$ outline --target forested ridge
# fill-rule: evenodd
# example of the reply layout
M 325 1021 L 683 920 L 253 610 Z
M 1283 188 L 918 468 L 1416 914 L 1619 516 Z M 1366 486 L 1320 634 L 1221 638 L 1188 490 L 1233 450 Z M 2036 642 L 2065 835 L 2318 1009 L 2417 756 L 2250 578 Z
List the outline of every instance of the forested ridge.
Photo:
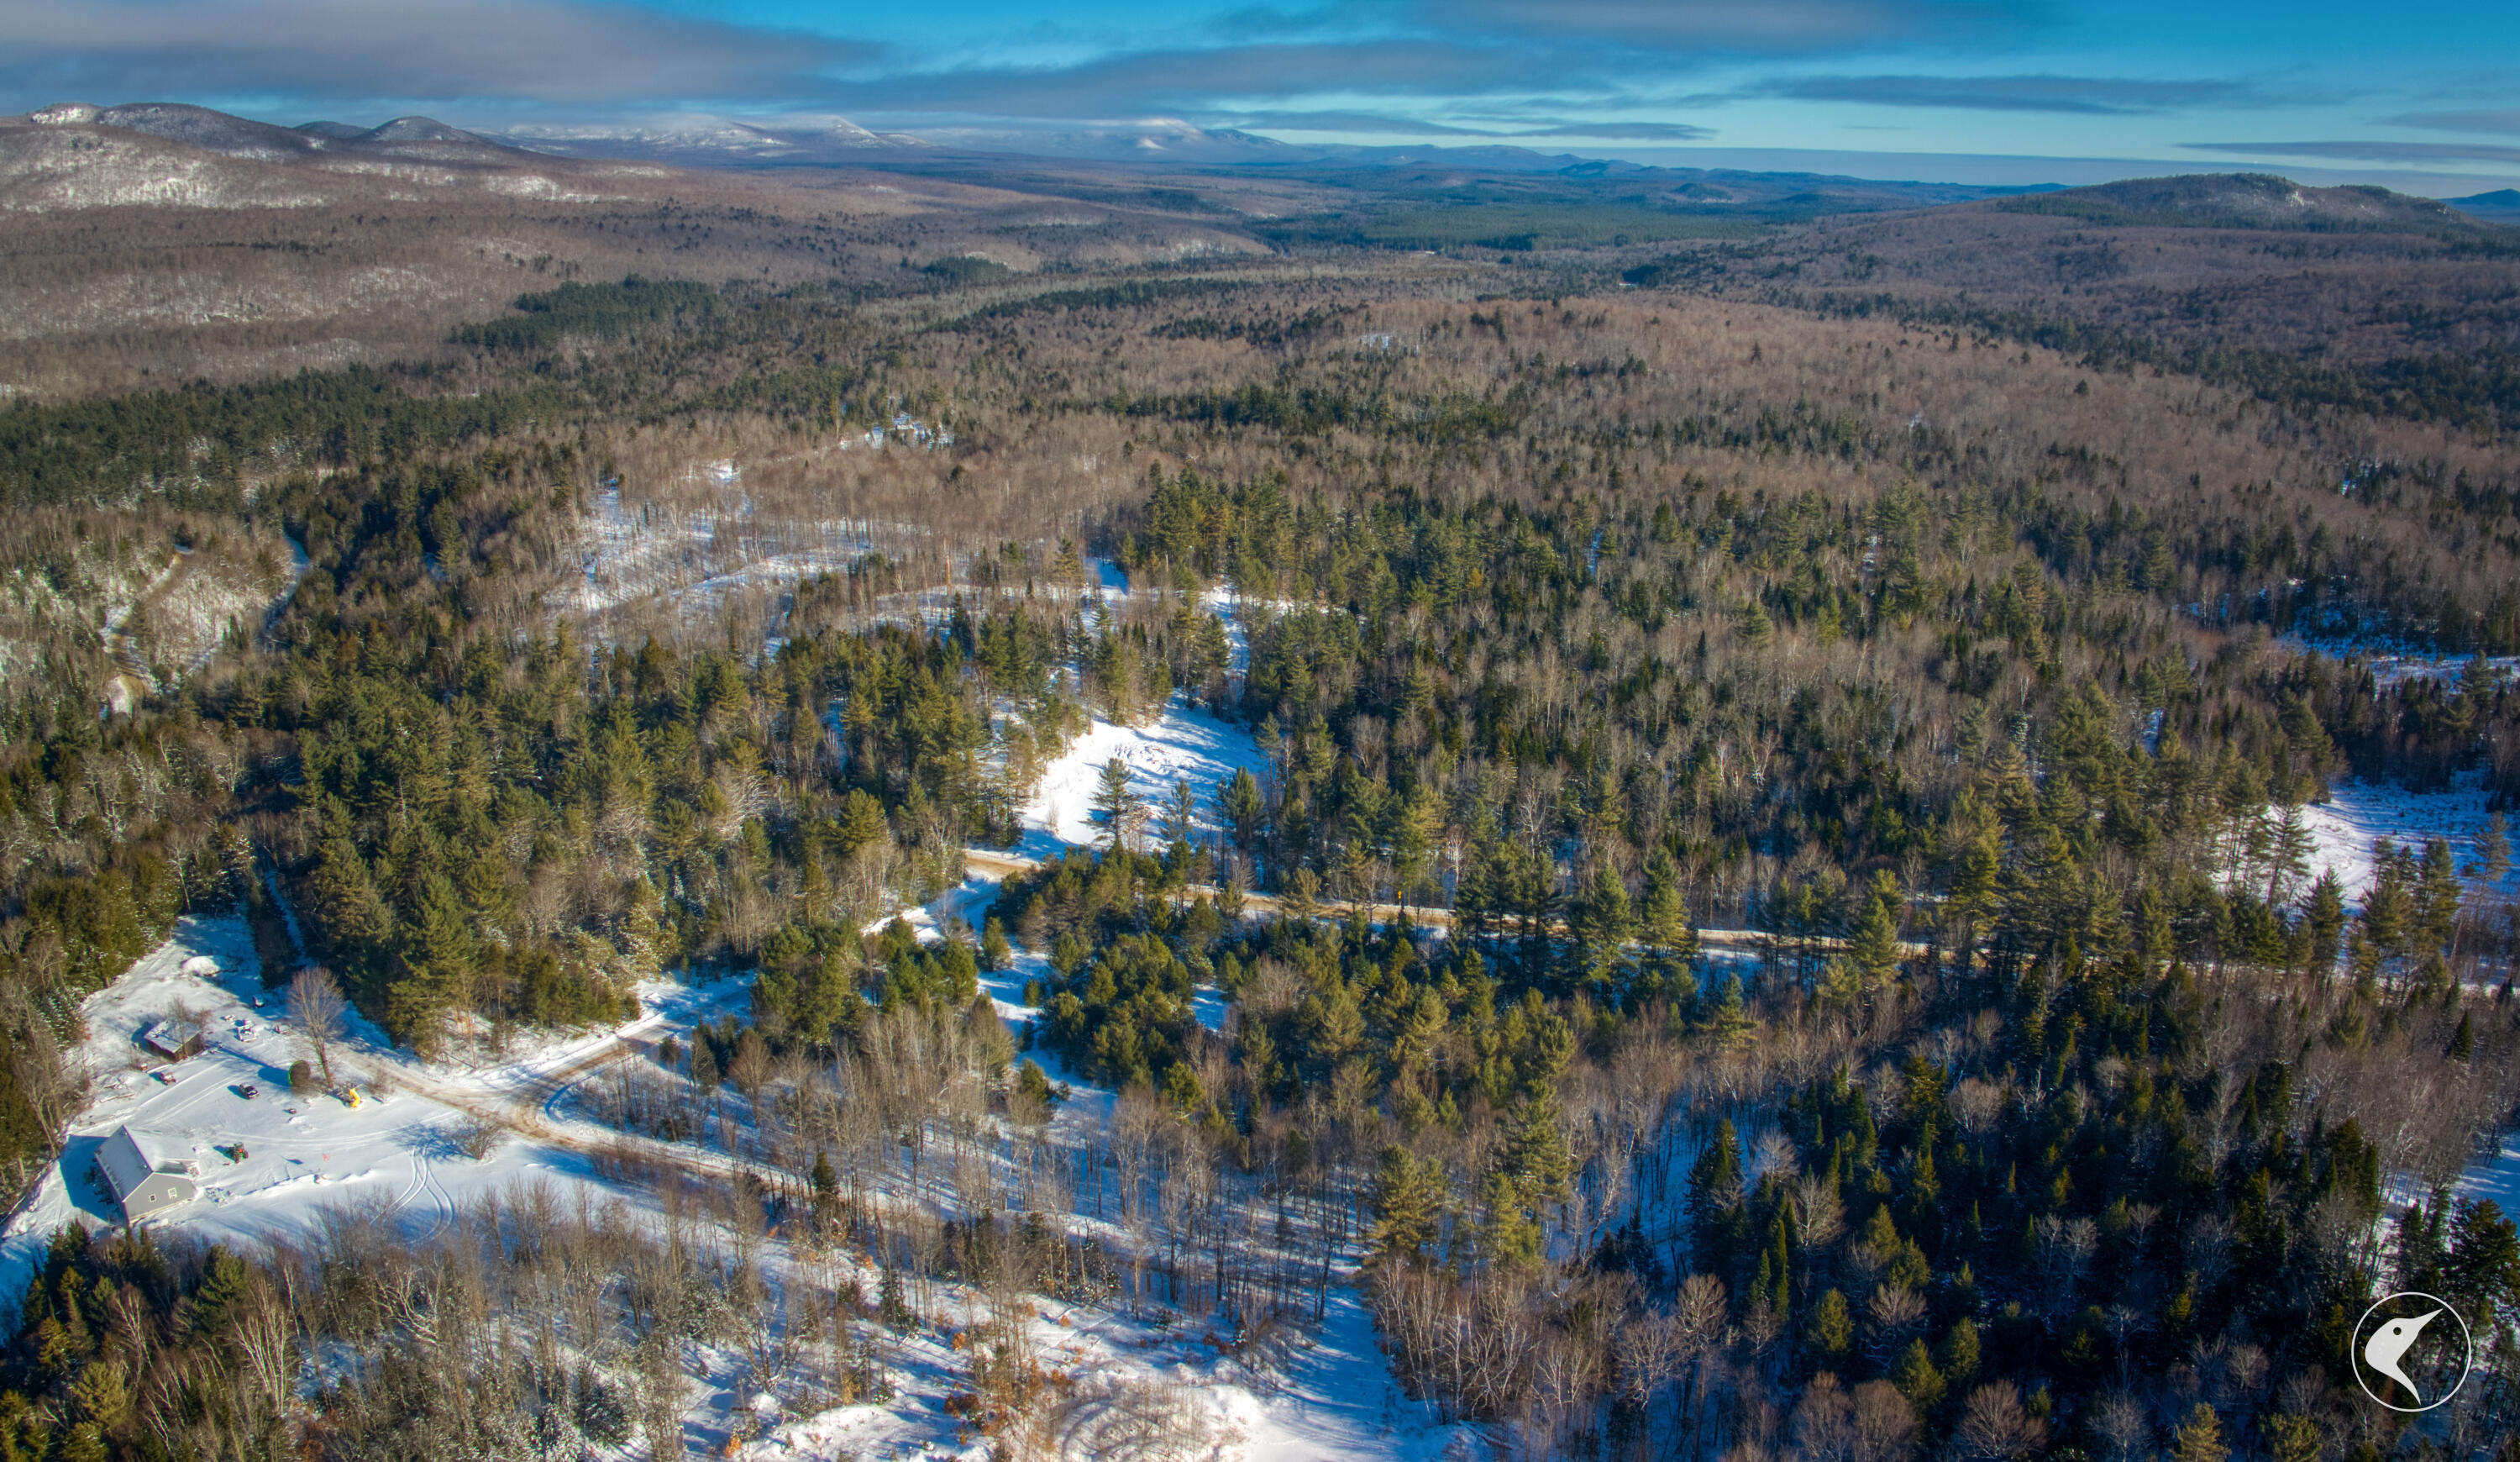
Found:
M 271 612 L 114 712 L 93 623 L 49 618 L 1 697 L 0 829 L 13 847 L 0 950 L 0 1142 L 27 1183 L 79 1109 L 77 1006 L 191 912 L 243 911 L 272 939 L 280 902 L 363 1014 L 419 1052 L 502 1046 L 518 1031 L 619 1022 L 640 979 L 751 974 L 747 1015 L 697 1030 L 605 1099 L 617 1128 L 751 1164 L 711 1219 L 754 1245 L 771 1226 L 877 1254 L 888 1281 L 1074 1294 L 1194 1314 L 1255 1357 L 1351 1258 L 1412 1394 L 1531 1456 L 2331 1458 L 2474 1454 L 2512 1416 L 2520 1248 L 2508 1217 L 2451 1189 L 2520 1092 L 2506 867 L 2461 866 L 2445 844 L 2384 849 L 2361 901 L 2313 867 L 2306 814 L 2343 777 L 2520 795 L 2512 686 L 2491 667 L 2393 678 L 2274 637 L 2373 623 L 2458 655 L 2515 648 L 2509 457 L 2492 434 L 2279 410 L 2192 377 L 2130 375 L 1941 328 L 1660 298 L 1426 300 L 1390 282 L 1149 280 L 876 311 L 842 289 L 569 284 L 455 337 L 462 361 L 0 412 L 9 500 L 61 514 L 62 533 L 168 543 L 211 521 L 301 545 L 308 569 Z M 528 1428 L 626 1447 L 672 1345 L 736 1337 L 743 1318 L 666 1275 L 645 1231 L 543 1213 L 449 1236 L 412 1281 L 472 1316 L 440 1342 L 360 1297 L 391 1246 L 350 1225 L 270 1257 L 66 1237 L 43 1264 L 7 1365 L 0 1444 L 24 1457 L 529 1454 Z M 1148 804 L 1108 782 L 1102 842 L 1009 881 L 984 928 L 924 944 L 886 916 L 963 882 L 965 849 L 1008 846 L 1041 773 L 1090 721 L 1143 722 L 1189 702 L 1250 733 L 1261 766 Z M 843 520 L 867 541 L 754 599 L 686 597 L 645 620 L 583 609 L 597 542 L 736 495 L 764 540 Z M 2340 1338 L 2386 1288 L 2446 1294 L 2494 1336 L 2488 1370 L 2437 1424 L 2402 1426 L 2353 1399 Z M 908 1329 L 910 1302 L 831 1291 L 810 1311 L 831 1396 L 876 1391 L 878 1327 Z M 965 1413 L 1015 1455 L 1047 1399 L 982 1337 Z M 571 1262 L 608 1274 L 556 1349 L 526 1360 L 502 1329 Z M 898 1211 L 929 1144 L 1015 1164 L 1020 1182 Z M 1117 1093 L 1108 1129 L 1061 1153 L 1044 1063 Z M 976 978 L 1038 955 L 1033 1021 L 1009 1030 Z M 951 451 L 863 445 L 897 410 L 954 424 Z M 289 1404 L 268 1378 L 339 1342 L 361 1358 Z M 26 554 L 19 581 L 90 593 Z M 1089 555 L 1116 565 L 1131 592 L 1097 594 Z M 720 1285 L 766 1307 L 764 1270 Z

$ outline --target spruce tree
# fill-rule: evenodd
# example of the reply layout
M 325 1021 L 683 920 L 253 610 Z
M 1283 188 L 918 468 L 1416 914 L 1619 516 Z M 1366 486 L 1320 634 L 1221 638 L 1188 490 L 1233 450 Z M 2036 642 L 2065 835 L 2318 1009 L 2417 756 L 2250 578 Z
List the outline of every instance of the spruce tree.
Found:
M 1686 1204 L 1695 1266 L 1702 1271 L 1724 1276 L 1732 1270 L 1736 1251 L 1744 1193 L 1738 1135 L 1732 1121 L 1726 1118 L 1690 1167 Z

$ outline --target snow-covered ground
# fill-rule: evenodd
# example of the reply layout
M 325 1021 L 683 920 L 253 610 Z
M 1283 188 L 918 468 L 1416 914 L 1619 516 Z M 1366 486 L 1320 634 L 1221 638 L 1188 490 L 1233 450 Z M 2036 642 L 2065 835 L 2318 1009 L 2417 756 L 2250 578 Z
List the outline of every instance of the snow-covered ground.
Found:
M 2520 1217 L 2520 1131 L 2501 1135 L 2494 1154 L 2478 1159 L 2461 1177 L 2457 1186 L 2458 1197 L 2470 1200 L 2491 1200 L 2497 1203 L 2507 1216 Z
M 2332 867 L 2343 887 L 2348 905 L 2358 907 L 2374 877 L 2373 845 L 2379 838 L 2412 846 L 2419 853 L 2429 838 L 2448 839 L 2454 863 L 2463 876 L 2477 856 L 2477 840 L 2486 832 L 2490 811 L 2481 772 L 2464 774 L 2452 789 L 2438 793 L 2415 794 L 2396 787 L 2345 780 L 2332 787 L 2330 801 L 2303 808 L 2314 843 L 2310 863 L 2311 877 Z M 2507 876 L 2500 891 L 2520 894 L 2520 875 Z M 2467 878 L 2470 888 L 2479 887 L 2479 880 Z
M 292 1095 L 289 1065 L 314 1054 L 285 1014 L 285 991 L 263 989 L 250 936 L 241 919 L 186 919 L 172 937 L 81 1006 L 89 1036 L 69 1057 L 91 1077 L 93 1101 L 74 1123 L 61 1160 L 0 1237 L 0 1294 L 15 1299 L 52 1232 L 74 1219 L 93 1229 L 120 1223 L 121 1215 L 93 1179 L 92 1157 L 103 1138 L 124 1123 L 156 1138 L 163 1151 L 194 1163 L 202 1197 L 152 1221 L 160 1230 L 246 1244 L 309 1230 L 338 1201 L 388 1200 L 417 1239 L 449 1221 L 460 1206 L 533 1174 L 560 1185 L 600 1184 L 584 1155 L 512 1136 L 479 1161 L 464 1155 L 456 1136 L 472 1113 L 414 1087 L 417 1071 L 392 1056 L 361 1020 L 331 1051 L 336 1078 L 363 1090 L 358 1109 L 330 1094 Z M 181 1063 L 158 1062 L 137 1041 L 137 1033 L 162 1019 L 188 1016 L 206 1020 L 205 1051 Z M 389 1090 L 377 1097 L 373 1077 L 382 1073 Z
M 1015 849 L 1026 856 L 1055 856 L 1066 846 L 1093 845 L 1103 837 L 1103 827 L 1094 819 L 1094 801 L 1102 768 L 1115 754 L 1129 768 L 1132 794 L 1153 811 L 1167 804 L 1177 782 L 1187 780 L 1195 796 L 1195 822 L 1199 833 L 1213 836 L 1224 824 L 1217 805 L 1218 785 L 1241 767 L 1260 775 L 1268 766 L 1247 731 L 1201 709 L 1190 708 L 1178 697 L 1159 718 L 1144 726 L 1120 725 L 1099 719 L 1045 770 L 1042 781 L 1020 813 L 1025 835 Z
M 2364 659 L 2380 689 L 2386 690 L 2412 679 L 2431 679 L 2452 687 L 2462 687 L 2481 663 L 2485 673 L 2501 680 L 2520 672 L 2520 657 L 2494 657 L 2479 662 L 2476 658 L 2433 655 L 2409 643 L 2384 637 L 2320 637 L 2287 636 L 2283 642 L 2294 648 L 2338 660 Z
M 594 617 L 651 600 L 664 600 L 683 613 L 705 613 L 726 597 L 748 588 L 786 589 L 821 574 L 838 572 L 878 547 L 878 539 L 902 537 L 901 528 L 880 534 L 876 525 L 854 521 L 770 522 L 757 518 L 751 500 L 740 491 L 741 470 L 728 461 L 706 467 L 705 479 L 728 495 L 719 509 L 680 512 L 660 504 L 627 507 L 618 481 L 608 482 L 597 493 L 582 529 L 583 579 L 571 608 Z
M 466 1156 L 459 1137 L 475 1113 L 508 1101 L 625 1034 L 659 1034 L 742 1006 L 747 982 L 739 977 L 693 988 L 658 981 L 641 985 L 642 1016 L 620 1029 L 558 1036 L 491 1057 L 417 1064 L 357 1017 L 332 1051 L 337 1078 L 360 1081 L 365 1099 L 356 1110 L 333 1095 L 290 1096 L 287 1066 L 311 1052 L 285 1014 L 285 994 L 263 989 L 249 933 L 238 919 L 195 919 L 81 1008 L 90 1035 L 72 1055 L 93 1077 L 95 1095 L 62 1159 L 0 1238 L 0 1296 L 21 1293 L 51 1233 L 72 1219 L 96 1230 L 120 1218 L 87 1170 L 99 1141 L 127 1122 L 197 1165 L 203 1197 L 151 1220 L 158 1231 L 251 1247 L 266 1238 L 307 1235 L 342 1203 L 389 1204 L 418 1243 L 451 1222 L 459 1211 L 524 1178 L 646 1211 L 649 1195 L 601 1178 L 584 1150 L 606 1133 L 572 1113 L 565 1089 L 554 1089 L 534 1114 L 553 1141 L 511 1132 L 482 1160 Z M 1356 1290 L 1342 1284 L 1326 1295 L 1324 1324 L 1269 1378 L 1252 1374 L 1192 1326 L 1044 1302 L 1028 1330 L 1048 1365 L 1082 1382 L 1162 1387 L 1209 1426 L 1221 1456 L 1266 1462 L 1388 1458 L 1417 1462 L 1470 1454 L 1465 1429 L 1439 1425 L 1399 1391 Z M 948 1329 L 974 1317 L 950 1304 L 943 1323 L 886 1343 L 895 1399 L 779 1421 L 728 1455 L 756 1458 L 986 1457 L 941 1404 L 965 1380 Z M 718 1448 L 755 1403 L 740 1356 L 699 1351 L 687 1427 L 696 1439 Z M 926 937 L 940 937 L 948 920 L 983 924 L 999 884 L 981 875 L 904 916 Z M 207 1022 L 208 1049 L 181 1064 L 157 1062 L 136 1042 L 138 1032 L 168 1017 Z M 1078 1080 L 1049 1051 L 1032 1053 L 1070 1090 L 1055 1120 L 1078 1126 L 1106 1122 L 1113 1094 Z M 1011 1022 L 1030 1017 L 1022 986 L 1047 973 L 1043 957 L 1028 952 L 983 982 Z M 1202 991 L 1201 1020 L 1222 1020 L 1223 997 Z M 373 1098 L 380 1073 L 389 1092 Z

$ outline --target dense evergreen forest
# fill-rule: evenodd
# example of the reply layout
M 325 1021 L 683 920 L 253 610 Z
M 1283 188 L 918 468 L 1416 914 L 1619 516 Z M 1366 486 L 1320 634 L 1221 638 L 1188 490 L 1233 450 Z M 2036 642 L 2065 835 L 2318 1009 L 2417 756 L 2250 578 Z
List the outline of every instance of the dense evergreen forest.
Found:
M 78 1006 L 192 913 L 242 911 L 285 968 L 292 932 L 396 1043 L 427 1055 L 626 1018 L 640 979 L 752 974 L 748 1016 L 700 1031 L 614 1103 L 620 1127 L 742 1153 L 768 1176 L 725 1203 L 726 1221 L 909 1254 L 875 1191 L 933 1123 L 1031 1152 L 1058 1093 L 1041 1061 L 1119 1095 L 1085 1195 L 943 1212 L 917 1278 L 1157 1300 L 1238 1336 L 1304 1321 L 1304 1265 L 1352 1260 L 1412 1394 L 1523 1456 L 2364 1459 L 2496 1455 L 2520 1407 L 2520 1235 L 2453 1184 L 2520 1098 L 2507 844 L 2463 867 L 2444 843 L 2382 849 L 2361 899 L 2313 867 L 2305 813 L 2345 777 L 2520 800 L 2520 695 L 2488 659 L 2520 650 L 2508 424 L 2358 416 L 2359 397 L 2270 404 L 2188 371 L 2129 373 L 1948 323 L 1659 297 L 1427 299 L 1398 282 L 1159 277 L 991 302 L 729 284 L 567 285 L 457 334 L 458 363 L 0 409 L 0 505 L 55 515 L 18 574 L 0 708 L 0 1146 L 15 1192 L 35 1179 L 81 1107 Z M 65 1234 L 39 1270 L 0 1375 L 0 1457 L 566 1456 L 657 1434 L 637 1406 L 678 1336 L 726 1343 L 767 1280 L 597 1214 L 475 1226 L 395 1281 L 390 1239 L 346 1227 L 266 1256 Z M 884 919 L 963 882 L 967 850 L 1009 847 L 1039 775 L 1092 720 L 1144 722 L 1180 704 L 1247 729 L 1266 765 L 1148 806 L 1109 787 L 1102 844 L 1011 877 L 986 927 L 923 945 Z M 585 608 L 598 516 L 648 525 L 727 489 L 698 466 L 724 456 L 758 523 L 886 525 L 766 600 L 698 599 L 647 620 Z M 191 665 L 125 664 L 73 544 L 128 541 L 189 552 L 208 525 L 288 539 L 305 568 Z M 2401 1287 L 2452 1298 L 2491 1344 L 2459 1404 L 2418 1424 L 2358 1404 L 2341 1355 L 2368 1297 Z M 814 1330 L 836 1396 L 877 1391 L 876 1333 L 907 1311 L 834 1290 Z M 980 1349 L 968 1403 L 1012 1457 L 1041 1395 Z M 564 1363 L 503 1327 L 564 1290 L 595 1274 Z M 1007 1029 L 976 979 L 1040 955 L 1030 1025 Z M 840 447 L 907 412 L 953 425 L 952 450 Z M 2469 659 L 2466 674 L 2381 675 L 2365 651 L 2386 641 Z M 1134 1185 L 1198 1184 L 1157 1222 Z M 1231 998 L 1221 1029 L 1194 1018 L 1200 988 Z

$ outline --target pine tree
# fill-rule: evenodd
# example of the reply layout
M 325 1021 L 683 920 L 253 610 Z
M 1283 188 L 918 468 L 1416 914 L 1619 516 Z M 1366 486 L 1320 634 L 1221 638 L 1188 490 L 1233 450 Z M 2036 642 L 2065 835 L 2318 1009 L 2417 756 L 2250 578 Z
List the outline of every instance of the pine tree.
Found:
M 2311 1417 L 2292 1414 L 2280 1414 L 2268 1417 L 2261 1424 L 2267 1439 L 2270 1462 L 2317 1462 L 2323 1450 L 2324 1439 L 2320 1425 Z
M 2302 920 L 2309 933 L 2312 970 L 2323 973 L 2333 970 L 2340 952 L 2342 937 L 2346 922 L 2342 888 L 2332 868 L 2323 870 L 2303 902 Z
M 1530 1270 L 1540 1266 L 1544 1240 L 1541 1226 L 1531 1212 L 1529 1195 L 1507 1172 L 1493 1170 L 1483 1182 L 1480 1194 L 1481 1219 L 1477 1235 L 1481 1256 L 1491 1267 L 1502 1270 Z
M 1706 1025 L 1717 1044 L 1726 1049 L 1737 1049 L 1747 1044 L 1756 1024 L 1749 1014 L 1742 996 L 1738 978 L 1727 976 L 1721 994 L 1707 1018 Z
M 389 989 L 386 1019 L 398 1038 L 425 1045 L 435 1039 L 441 1023 L 450 1010 L 468 1013 L 477 948 L 471 919 L 452 884 L 442 873 L 425 874 L 417 913 L 401 930 L 401 958 L 406 974 Z
M 1130 775 L 1126 762 L 1115 754 L 1100 770 L 1092 806 L 1102 816 L 1109 846 L 1116 850 L 1128 849 L 1143 812 L 1130 788 Z
M 2185 1420 L 2177 1430 L 2171 1455 L 2175 1462 L 2226 1462 L 2231 1450 L 2224 1439 L 2219 1418 L 2209 1403 L 2199 1401 L 2192 1407 Z
M 1387 1263 L 1415 1259 L 1436 1236 L 1444 1203 L 1443 1167 L 1436 1159 L 1418 1160 L 1405 1148 L 1393 1144 L 1383 1150 L 1371 1195 L 1374 1223 L 1368 1240 L 1376 1261 Z
M 1947 1393 L 1947 1380 L 1934 1364 L 1923 1340 L 1912 1340 L 1895 1361 L 1887 1377 L 1919 1414 L 1929 1414 L 1940 1405 Z
M 1965 1389 L 1975 1382 L 1982 1361 L 1980 1333 L 1974 1320 L 1963 1314 L 1955 1321 L 1939 1347 L 1935 1358 L 1938 1370 L 1951 1388 Z
M 2491 1317 L 2507 1316 L 2520 1310 L 2520 1230 L 2494 1200 L 2459 1201 L 2452 1224 L 2452 1243 L 2443 1266 L 2443 1281 L 2450 1297 L 2465 1302 L 2469 1312 Z
M 1186 851 L 1194 827 L 1195 811 L 1195 797 L 1187 779 L 1176 779 L 1168 797 L 1161 824 L 1161 832 L 1169 848 L 1179 851 Z
M 1566 1142 L 1554 1094 L 1544 1088 L 1536 1094 L 1527 1094 L 1518 1101 L 1513 1131 L 1508 1143 L 1507 1161 L 1517 1179 L 1538 1202 L 1565 1202 L 1573 1198 L 1571 1154 Z
M 917 1326 L 917 1316 L 908 1303 L 898 1269 L 889 1263 L 882 1267 L 878 1288 L 878 1315 L 884 1326 L 896 1335 L 906 1335 Z
M 1247 853 L 1257 851 L 1266 806 L 1260 785 L 1248 768 L 1238 768 L 1232 776 L 1224 781 L 1219 791 L 1219 805 L 1236 845 Z
M 1676 863 L 1668 851 L 1658 845 L 1646 862 L 1643 899 L 1640 912 L 1640 935 L 1661 960 L 1676 968 L 1693 962 L 1698 952 L 1696 933 L 1688 917 Z
M 2272 908 L 2288 900 L 2291 891 L 2308 873 L 2313 841 L 2301 803 L 2288 799 L 2282 805 L 2279 818 L 2273 830 L 2268 860 L 2269 874 L 2265 901 Z
M 1843 1366 L 1852 1349 L 1854 1339 L 1854 1319 L 1846 1298 L 1835 1287 L 1824 1291 L 1814 1306 L 1806 1326 L 1806 1339 L 1814 1353 L 1813 1359 L 1824 1369 L 1835 1370 Z
M 2485 830 L 2476 840 L 2477 854 L 2473 871 L 2490 889 L 2498 889 L 2511 872 L 2512 852 L 2508 833 L 2508 823 L 2503 813 L 2498 811 L 2490 815 Z
M 1443 826 L 1442 811 L 1432 789 L 1422 782 L 1413 786 L 1401 801 L 1395 815 L 1390 846 L 1395 897 L 1404 907 L 1416 901 L 1421 892 L 1438 893 L 1432 878 L 1434 850 Z
M 1635 936 L 1636 924 L 1622 879 L 1604 863 L 1596 863 L 1569 914 L 1569 932 L 1584 980 L 1599 991 L 1614 990 L 1625 963 L 1627 941 Z
M 818 1149 L 810 1174 L 811 1211 L 813 1222 L 818 1229 L 827 1228 L 836 1212 L 838 1189 L 836 1175 L 826 1151 Z
M 368 866 L 348 836 L 336 835 L 323 842 L 313 879 L 313 912 L 325 937 L 362 958 L 370 945 L 383 938 L 391 927 L 392 915 L 376 891 Z
M 881 842 L 888 837 L 889 831 L 881 803 L 862 788 L 852 790 L 843 802 L 833 840 L 839 852 L 845 856 Z

